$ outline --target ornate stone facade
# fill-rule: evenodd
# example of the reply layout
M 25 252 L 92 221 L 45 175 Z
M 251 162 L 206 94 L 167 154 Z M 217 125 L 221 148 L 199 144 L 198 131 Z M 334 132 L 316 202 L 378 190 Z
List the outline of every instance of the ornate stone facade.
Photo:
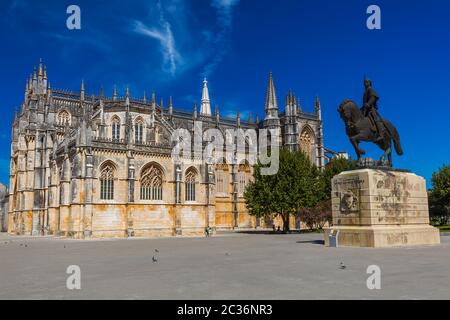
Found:
M 246 212 L 243 191 L 252 175 L 252 168 L 248 164 L 211 166 L 195 157 L 178 164 L 171 157 L 173 146 L 171 138 L 173 132 L 180 127 L 192 132 L 196 121 L 202 121 L 203 130 L 214 128 L 221 130 L 234 129 L 280 128 L 282 144 L 292 149 L 302 148 L 320 168 L 324 165 L 324 153 L 320 104 L 317 99 L 315 113 L 304 113 L 292 92 L 288 95 L 286 112 L 279 115 L 273 80 L 270 75 L 266 106 L 266 117 L 264 121 L 241 121 L 240 116 L 235 119 L 220 117 L 218 108 L 212 116 L 207 83 L 205 79 L 200 114 L 180 110 L 173 107 L 172 97 L 167 108 L 157 102 L 155 93 L 150 99 L 132 99 L 128 89 L 125 97 L 118 97 L 116 89 L 111 97 L 106 97 L 102 91 L 99 95 L 86 95 L 83 81 L 80 92 L 51 89 L 48 83 L 46 68 L 41 64 L 27 82 L 24 102 L 13 123 L 10 176 L 9 233 L 21 235 L 61 235 L 81 239 L 89 237 L 144 237 L 204 234 L 205 228 L 224 229 L 263 227 L 273 222 L 258 221 Z

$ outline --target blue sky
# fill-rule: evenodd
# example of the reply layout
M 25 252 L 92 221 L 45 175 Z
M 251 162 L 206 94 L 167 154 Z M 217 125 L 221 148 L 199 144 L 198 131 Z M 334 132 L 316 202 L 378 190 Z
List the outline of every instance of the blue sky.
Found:
M 146 91 L 156 90 L 158 96 L 167 99 L 172 94 L 176 107 L 191 110 L 194 101 L 200 101 L 203 76 L 208 77 L 213 104 L 218 104 L 223 115 L 233 115 L 239 109 L 246 118 L 250 112 L 263 118 L 266 83 L 269 71 L 273 71 L 279 102 L 283 107 L 285 93 L 291 88 L 301 99 L 304 110 L 313 112 L 315 95 L 319 95 L 322 100 L 326 146 L 332 150 L 353 152 L 336 109 L 343 99 L 350 98 L 360 103 L 363 91 L 362 81 L 365 73 L 371 78 L 381 98 L 379 111 L 398 127 L 402 137 L 405 156 L 395 159 L 396 166 L 409 169 L 429 179 L 434 171 L 450 160 L 450 126 L 448 122 L 450 114 L 450 35 L 449 2 L 445 0 L 372 1 L 356 0 L 337 1 L 329 0 L 292 1 L 248 0 L 157 0 L 60 1 L 2 0 L 0 4 L 0 39 L 3 47 L 0 53 L 0 91 L 2 114 L 0 121 L 0 181 L 8 182 L 9 169 L 10 127 L 14 110 L 22 103 L 25 80 L 41 57 L 46 64 L 52 87 L 78 90 L 83 78 L 88 92 L 98 93 L 102 85 L 110 95 L 116 83 L 122 95 L 129 84 L 132 95 L 139 97 Z M 70 32 L 66 27 L 66 8 L 73 3 L 81 6 L 82 30 Z M 366 28 L 366 8 L 372 4 L 380 5 L 382 15 L 382 30 L 371 31 Z M 381 154 L 378 150 L 366 144 L 366 148 L 374 158 Z

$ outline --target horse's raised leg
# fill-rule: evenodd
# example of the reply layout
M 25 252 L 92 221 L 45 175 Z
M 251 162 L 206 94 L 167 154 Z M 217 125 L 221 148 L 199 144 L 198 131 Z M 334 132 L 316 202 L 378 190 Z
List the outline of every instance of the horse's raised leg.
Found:
M 358 136 L 353 136 L 355 137 L 351 137 L 350 140 L 353 146 L 358 157 L 358 161 L 361 157 L 361 155 L 365 155 L 366 153 L 365 151 L 360 148 L 359 147 L 359 143 L 360 139 L 358 139 Z
M 361 154 L 360 154 L 358 146 L 356 142 L 355 140 L 354 142 L 354 140 L 350 138 L 350 141 L 354 148 L 358 161 L 361 157 Z

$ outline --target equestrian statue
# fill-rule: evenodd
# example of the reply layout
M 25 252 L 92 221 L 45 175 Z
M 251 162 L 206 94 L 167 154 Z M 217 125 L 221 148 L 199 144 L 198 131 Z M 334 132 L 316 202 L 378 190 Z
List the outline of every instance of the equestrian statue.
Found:
M 396 151 L 399 156 L 403 156 L 403 151 L 398 131 L 392 123 L 386 119 L 382 119 L 378 111 L 378 103 L 379 99 L 378 95 L 374 89 L 371 80 L 364 79 L 365 92 L 363 98 L 363 105 L 361 110 L 353 100 L 345 100 L 340 106 L 338 111 L 346 126 L 346 132 L 356 152 L 358 160 L 361 161 L 361 156 L 367 153 L 359 147 L 360 142 L 365 141 L 374 143 L 382 149 L 384 153 L 376 165 L 381 166 L 387 166 L 392 167 L 392 145 L 393 143 Z

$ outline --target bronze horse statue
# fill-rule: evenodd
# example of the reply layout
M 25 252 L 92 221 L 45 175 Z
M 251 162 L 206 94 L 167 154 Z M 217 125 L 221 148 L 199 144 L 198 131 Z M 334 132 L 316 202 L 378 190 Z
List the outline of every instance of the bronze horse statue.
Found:
M 350 100 L 345 100 L 339 107 L 338 111 L 345 124 L 347 134 L 356 152 L 359 161 L 366 152 L 359 147 L 360 141 L 372 142 L 379 146 L 384 152 L 384 153 L 379 162 L 382 167 L 386 162 L 386 158 L 387 156 L 389 166 L 392 167 L 392 142 L 399 157 L 403 155 L 403 151 L 398 131 L 392 123 L 385 119 L 381 119 L 385 129 L 385 133 L 380 140 L 377 132 L 373 130 L 374 127 L 369 117 L 365 117 L 363 113 L 354 101 Z

